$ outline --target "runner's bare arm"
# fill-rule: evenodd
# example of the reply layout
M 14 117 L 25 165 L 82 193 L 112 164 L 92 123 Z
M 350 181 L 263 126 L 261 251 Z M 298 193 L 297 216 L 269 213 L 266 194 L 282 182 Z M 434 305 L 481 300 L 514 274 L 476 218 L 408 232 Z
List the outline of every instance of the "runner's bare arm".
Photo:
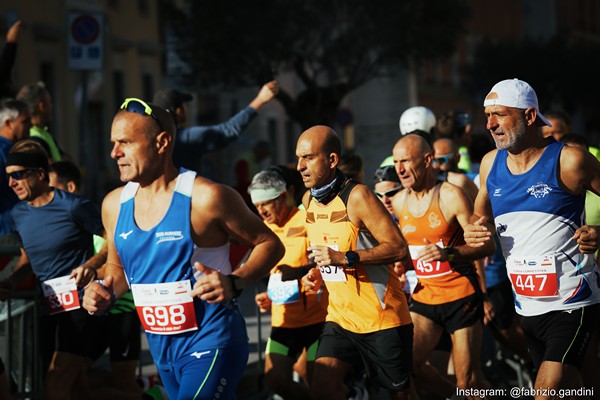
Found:
M 468 224 L 463 226 L 465 242 L 470 246 L 475 247 L 480 247 L 486 245 L 486 243 L 493 240 L 493 234 L 495 231 L 492 209 L 488 194 L 486 183 L 488 175 L 498 150 L 493 150 L 484 156 L 480 168 L 480 188 L 474 203 L 473 213 Z

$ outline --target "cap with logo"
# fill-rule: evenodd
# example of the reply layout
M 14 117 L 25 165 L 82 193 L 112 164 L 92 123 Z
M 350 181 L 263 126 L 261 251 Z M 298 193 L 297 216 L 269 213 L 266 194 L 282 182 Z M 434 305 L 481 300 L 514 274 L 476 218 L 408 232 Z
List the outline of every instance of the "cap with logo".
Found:
M 497 105 L 514 108 L 525 109 L 531 107 L 535 108 L 541 124 L 543 125 L 552 126 L 550 122 L 543 116 L 539 110 L 538 98 L 533 88 L 526 82 L 516 78 L 501 81 L 495 84 L 484 100 L 484 107 Z
M 191 94 L 179 91 L 175 89 L 165 89 L 159 91 L 155 93 L 153 100 L 153 104 L 155 104 L 166 109 L 173 111 L 177 108 L 181 107 L 183 103 L 191 101 L 194 98 Z

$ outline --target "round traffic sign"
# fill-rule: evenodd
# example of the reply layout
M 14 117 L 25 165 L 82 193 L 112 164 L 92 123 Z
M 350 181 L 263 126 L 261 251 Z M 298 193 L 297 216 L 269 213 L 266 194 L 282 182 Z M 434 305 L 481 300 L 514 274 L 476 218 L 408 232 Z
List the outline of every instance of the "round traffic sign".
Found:
M 81 15 L 75 19 L 72 23 L 71 28 L 71 34 L 74 40 L 79 43 L 85 45 L 92 43 L 96 40 L 100 32 L 100 26 L 97 20 L 93 16 L 87 15 Z

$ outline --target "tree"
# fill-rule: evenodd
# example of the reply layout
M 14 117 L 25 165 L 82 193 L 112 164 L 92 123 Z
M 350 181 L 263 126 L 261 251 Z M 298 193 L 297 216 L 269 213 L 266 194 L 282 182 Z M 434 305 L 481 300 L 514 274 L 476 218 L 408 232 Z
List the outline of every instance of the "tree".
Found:
M 188 0 L 184 8 L 178 10 L 168 3 L 168 22 L 178 37 L 177 53 L 192 67 L 194 83 L 204 86 L 224 85 L 230 87 L 263 83 L 279 72 L 292 70 L 304 86 L 295 97 L 282 89 L 278 97 L 290 118 L 296 121 L 304 128 L 317 124 L 333 125 L 340 102 L 346 95 L 373 78 L 393 75 L 405 68 L 409 60 L 416 62 L 442 59 L 452 54 L 468 14 L 468 8 L 463 0 L 266 0 L 258 1 L 207 0 Z

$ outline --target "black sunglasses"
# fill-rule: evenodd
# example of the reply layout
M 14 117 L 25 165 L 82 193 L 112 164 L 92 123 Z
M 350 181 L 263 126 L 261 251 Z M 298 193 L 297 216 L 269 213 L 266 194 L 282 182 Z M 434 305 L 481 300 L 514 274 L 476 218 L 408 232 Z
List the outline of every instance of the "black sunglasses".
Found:
M 156 122 L 161 130 L 161 132 L 165 130 L 161 122 L 154 113 L 152 109 L 147 103 L 142 100 L 135 98 L 127 98 L 123 103 L 120 108 L 122 110 L 124 109 L 130 112 L 133 112 L 138 114 L 152 117 Z
M 403 189 L 404 188 L 400 186 L 392 189 L 386 192 L 381 192 L 375 191 L 375 193 L 380 199 L 384 197 L 384 196 L 390 198 L 397 194 L 397 193 Z
M 38 169 L 36 168 L 29 168 L 17 171 L 5 174 L 8 175 L 6 176 L 13 179 L 19 181 L 25 178 L 26 174 L 30 171 L 35 171 Z

